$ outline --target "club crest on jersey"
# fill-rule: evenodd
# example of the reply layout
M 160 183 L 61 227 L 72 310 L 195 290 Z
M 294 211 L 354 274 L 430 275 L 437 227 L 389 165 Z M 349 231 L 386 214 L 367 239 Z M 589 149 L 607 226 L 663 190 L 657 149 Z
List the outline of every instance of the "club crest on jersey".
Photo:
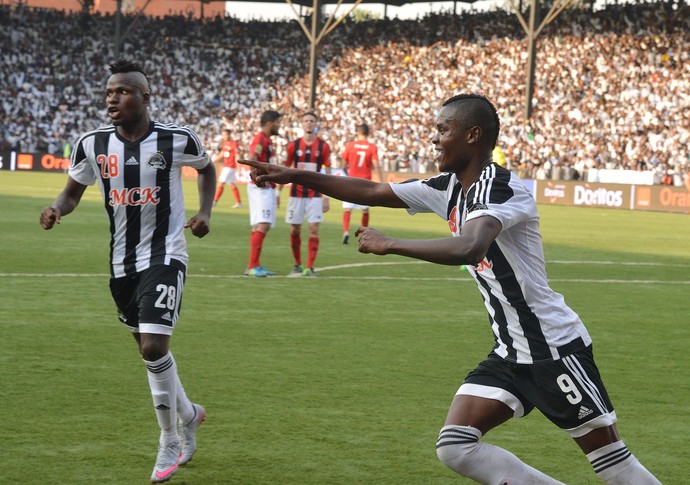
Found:
M 165 170 L 167 163 L 161 152 L 157 152 L 152 154 L 147 161 L 148 166 L 157 170 Z

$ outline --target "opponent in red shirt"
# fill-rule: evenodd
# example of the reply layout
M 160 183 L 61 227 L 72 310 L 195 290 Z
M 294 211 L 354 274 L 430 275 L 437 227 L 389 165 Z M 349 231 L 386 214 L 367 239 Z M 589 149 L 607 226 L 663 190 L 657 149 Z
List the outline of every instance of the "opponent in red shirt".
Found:
M 372 170 L 376 169 L 379 181 L 383 181 L 382 171 L 378 162 L 378 151 L 376 145 L 368 141 L 369 132 L 369 128 L 367 124 L 361 124 L 356 127 L 356 140 L 347 143 L 344 151 L 342 155 L 343 169 L 348 176 L 362 178 L 372 181 Z M 361 225 L 367 227 L 369 223 L 369 206 L 360 205 L 347 202 L 343 202 L 343 231 L 342 244 L 348 244 L 349 240 L 349 229 L 352 209 L 360 209 L 363 211 L 362 216 Z
M 235 184 L 236 166 L 236 162 L 238 150 L 238 143 L 231 139 L 231 130 L 226 128 L 222 132 L 223 143 L 219 152 L 213 158 L 214 163 L 221 161 L 223 162 L 223 167 L 219 176 L 213 204 L 215 206 L 223 193 L 225 184 L 230 185 L 236 203 L 231 207 L 236 208 L 242 208 L 242 205 L 239 190 Z
M 292 272 L 287 276 L 292 277 L 306 276 L 311 277 L 319 276 L 314 269 L 314 263 L 318 252 L 320 223 L 323 219 L 323 213 L 329 211 L 329 198 L 322 198 L 321 193 L 300 185 L 292 184 L 286 215 L 286 223 L 291 224 L 290 235 L 290 242 L 295 265 Z M 318 129 L 318 118 L 314 112 L 307 112 L 302 117 L 302 127 L 304 131 L 304 136 L 289 143 L 287 147 L 287 158 L 284 165 L 291 167 L 319 172 L 324 168 L 326 173 L 330 175 L 330 146 L 317 135 Z M 306 217 L 309 226 L 308 257 L 306 269 L 302 266 L 301 249 L 301 227 Z
M 244 275 L 260 277 L 273 276 L 277 274 L 260 265 L 260 257 L 265 236 L 271 227 L 275 226 L 276 218 L 276 197 L 274 186 L 269 184 L 264 187 L 258 187 L 251 181 L 247 186 L 250 214 L 250 222 L 252 229 L 250 240 L 250 253 L 248 266 Z M 275 163 L 272 147 L 271 136 L 278 135 L 282 116 L 278 111 L 267 110 L 262 113 L 260 121 L 261 129 L 255 136 L 249 150 L 248 159 L 262 162 Z

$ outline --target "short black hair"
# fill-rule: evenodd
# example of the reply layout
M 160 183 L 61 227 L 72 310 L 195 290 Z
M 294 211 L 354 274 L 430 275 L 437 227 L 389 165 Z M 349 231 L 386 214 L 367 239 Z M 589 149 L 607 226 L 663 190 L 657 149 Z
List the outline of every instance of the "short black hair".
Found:
M 318 122 L 319 118 L 314 111 L 307 111 L 301 115 L 301 118 L 303 118 L 307 116 L 311 116 L 315 118 Z
M 143 67 L 140 63 L 126 59 L 121 58 L 116 61 L 111 63 L 109 67 L 111 74 L 134 72 L 138 72 L 142 74 L 150 85 L 150 82 L 148 76 Z
M 363 123 L 356 126 L 356 133 L 360 133 L 364 135 L 365 136 L 369 136 L 369 128 L 367 124 L 365 123 Z
M 279 119 L 283 116 L 282 114 L 274 110 L 267 110 L 263 112 L 261 116 L 260 121 L 261 126 L 264 126 L 266 123 L 275 121 Z
M 447 99 L 442 105 L 444 107 L 451 104 L 462 103 L 463 119 L 471 123 L 478 125 L 488 133 L 492 148 L 496 146 L 500 130 L 500 120 L 496 109 L 492 102 L 483 95 L 462 93 Z

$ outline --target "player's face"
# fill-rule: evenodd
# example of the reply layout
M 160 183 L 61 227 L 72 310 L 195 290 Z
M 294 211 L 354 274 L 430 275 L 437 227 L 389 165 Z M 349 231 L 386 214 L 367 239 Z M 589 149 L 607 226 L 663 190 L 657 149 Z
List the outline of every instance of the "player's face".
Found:
M 150 96 L 146 79 L 141 73 L 135 72 L 119 73 L 111 75 L 108 80 L 106 88 L 105 99 L 108 115 L 115 126 L 128 125 L 138 123 L 146 114 Z
M 278 119 L 272 122 L 271 131 L 271 135 L 278 135 L 280 130 L 281 123 L 281 119 Z
M 315 129 L 317 125 L 317 121 L 315 117 L 308 115 L 303 117 L 302 122 L 302 127 L 305 133 L 310 134 L 314 133 Z
M 437 118 L 436 133 L 432 140 L 436 153 L 435 161 L 440 172 L 457 172 L 466 166 L 470 160 L 469 154 L 467 152 L 467 142 L 466 140 L 468 129 L 463 127 L 457 115 L 457 110 L 455 106 L 449 105 L 442 108 Z

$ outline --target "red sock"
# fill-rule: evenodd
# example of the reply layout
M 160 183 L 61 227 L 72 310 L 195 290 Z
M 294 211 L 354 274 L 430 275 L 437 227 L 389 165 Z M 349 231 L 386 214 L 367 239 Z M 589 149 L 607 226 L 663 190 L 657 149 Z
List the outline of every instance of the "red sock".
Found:
M 300 235 L 296 235 L 290 234 L 290 240 L 291 248 L 294 260 L 296 265 L 302 265 L 301 256 L 301 239 Z
M 308 241 L 308 259 L 307 268 L 313 268 L 316 257 L 318 252 L 319 242 L 319 237 L 310 237 Z
M 235 187 L 232 189 L 234 197 L 237 203 L 240 204 L 241 202 L 240 194 L 238 189 L 239 188 Z
M 350 221 L 351 217 L 351 212 L 349 211 L 344 211 L 343 214 L 343 230 L 345 233 L 349 232 Z
M 250 238 L 250 249 L 249 268 L 260 266 L 260 258 L 262 247 L 263 241 L 266 235 L 265 233 L 258 231 L 252 231 Z
M 369 221 L 369 213 L 363 213 L 361 222 L 362 226 L 367 227 L 368 227 Z
M 223 193 L 224 189 L 224 183 L 223 185 L 219 185 L 214 196 L 214 202 L 217 202 Z

